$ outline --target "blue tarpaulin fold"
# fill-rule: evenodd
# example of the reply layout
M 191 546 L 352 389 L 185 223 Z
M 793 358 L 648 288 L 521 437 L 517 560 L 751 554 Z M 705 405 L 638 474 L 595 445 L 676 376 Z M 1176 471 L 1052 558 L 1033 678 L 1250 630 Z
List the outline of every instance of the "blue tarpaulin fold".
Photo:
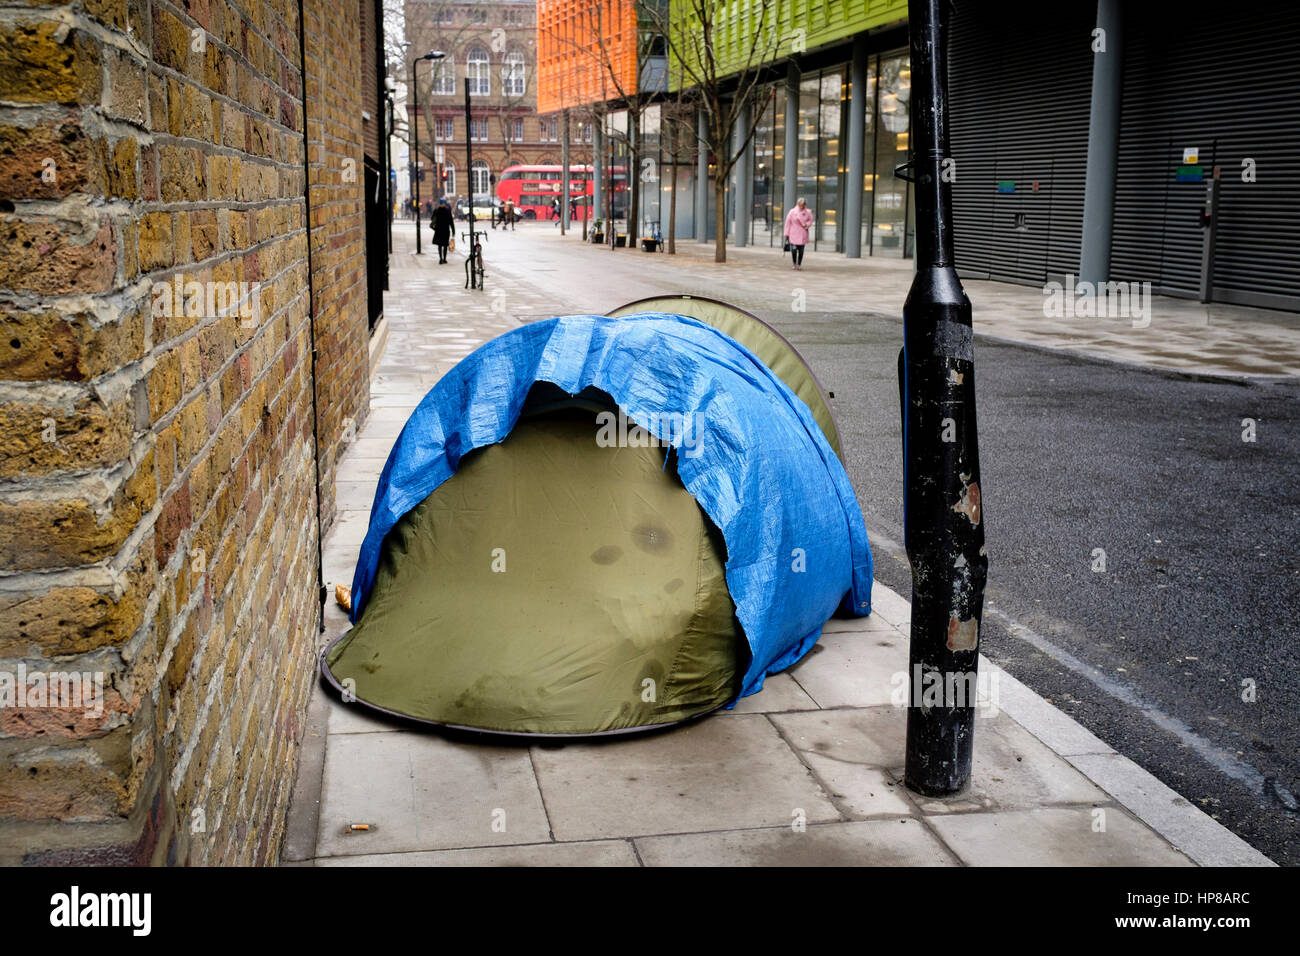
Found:
M 679 479 L 722 533 L 727 547 L 726 580 L 752 653 L 741 695 L 759 691 L 765 677 L 797 662 L 819 638 L 824 621 L 839 607 L 856 615 L 869 614 L 873 564 L 861 511 L 847 474 L 806 405 L 750 351 L 721 332 L 691 317 L 645 312 L 629 317 L 569 316 L 529 324 L 486 343 L 444 375 L 412 413 L 390 453 L 379 482 L 354 576 L 352 621 L 361 619 L 386 535 L 401 518 L 455 473 L 466 453 L 502 440 L 512 431 L 533 383 L 547 381 L 575 395 L 590 386 L 602 390 L 658 439 L 677 446 L 676 466 Z M 697 429 L 684 435 L 679 423 L 688 421 Z

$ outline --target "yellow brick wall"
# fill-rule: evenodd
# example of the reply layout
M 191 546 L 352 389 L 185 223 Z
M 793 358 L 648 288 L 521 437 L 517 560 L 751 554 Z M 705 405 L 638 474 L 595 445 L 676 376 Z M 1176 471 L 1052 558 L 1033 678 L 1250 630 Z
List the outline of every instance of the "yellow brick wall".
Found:
M 104 677 L 98 714 L 67 706 L 0 707 L 0 863 L 271 863 L 278 853 L 318 638 L 316 460 L 320 448 L 321 501 L 333 503 L 333 465 L 368 405 L 359 7 L 305 0 L 306 81 L 304 86 L 297 0 L 94 0 L 59 8 L 5 0 L 0 8 L 0 121 L 0 672 L 74 670 Z M 243 316 L 160 296 L 178 280 L 184 289 L 251 289 Z

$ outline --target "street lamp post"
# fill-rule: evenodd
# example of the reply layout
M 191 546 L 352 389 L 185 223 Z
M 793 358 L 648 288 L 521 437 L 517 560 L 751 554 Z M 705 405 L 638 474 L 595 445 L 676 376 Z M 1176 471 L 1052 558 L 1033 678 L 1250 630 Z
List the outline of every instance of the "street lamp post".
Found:
M 396 82 L 390 74 L 385 79 L 385 138 L 386 142 L 385 153 L 388 168 L 384 170 L 388 226 L 388 254 L 392 254 L 392 244 L 394 209 L 393 160 L 391 139 L 395 124 L 395 97 Z
M 414 146 L 413 152 L 414 158 L 412 174 L 415 204 L 416 242 L 416 255 L 421 254 L 421 205 L 419 184 L 420 170 L 420 158 L 418 140 L 418 124 L 419 118 L 418 87 L 416 83 L 416 65 L 423 60 L 432 61 L 444 59 L 445 55 L 442 51 L 431 51 L 411 61 L 410 76 L 413 106 L 413 113 L 411 127 Z
M 468 180 L 468 197 L 467 218 L 469 226 L 469 241 L 467 253 L 470 260 L 467 265 L 473 287 L 478 288 L 477 279 L 474 270 L 475 264 L 476 238 L 474 204 L 474 179 L 472 150 L 471 79 L 467 75 L 464 87 L 464 104 L 466 133 L 466 173 Z M 489 196 L 489 206 L 491 201 Z
M 903 422 L 904 536 L 913 579 L 908 683 L 911 697 L 907 718 L 905 783 L 912 791 L 932 796 L 956 793 L 967 786 L 971 775 L 979 637 L 987 572 L 976 424 L 971 304 L 957 275 L 954 258 L 951 188 L 945 174 L 951 165 L 948 150 L 946 23 L 942 22 L 948 0 L 909 0 L 914 127 L 909 179 L 914 180 L 917 212 L 916 273 L 904 307 L 904 343 L 899 362 Z M 930 685 L 938 679 L 941 693 Z

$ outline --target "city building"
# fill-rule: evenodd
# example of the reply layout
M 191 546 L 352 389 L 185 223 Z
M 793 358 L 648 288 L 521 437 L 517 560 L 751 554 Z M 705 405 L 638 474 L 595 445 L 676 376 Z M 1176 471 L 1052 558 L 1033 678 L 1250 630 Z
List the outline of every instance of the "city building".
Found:
M 1300 311 L 1300 274 L 1293 255 L 1300 243 L 1300 124 L 1294 121 L 1300 62 L 1292 53 L 1300 34 L 1300 9 L 1282 0 L 1266 0 L 1237 15 L 1205 15 L 1171 0 L 1126 5 L 1114 0 L 1066 0 L 1049 11 L 1026 0 L 970 0 L 956 6 L 950 34 L 951 162 L 958 265 L 964 275 L 1040 285 L 1072 275 L 1092 281 L 1150 282 L 1155 293 Z M 783 213 L 800 195 L 817 215 L 811 245 L 818 252 L 910 258 L 914 250 L 914 201 L 902 166 L 910 148 L 910 72 L 905 0 L 854 0 L 833 4 L 779 0 L 717 6 L 711 27 L 722 69 L 757 71 L 763 84 L 749 111 L 754 137 L 726 185 L 723 227 L 734 244 L 780 245 Z M 713 187 L 715 155 L 697 155 L 688 123 L 664 123 L 678 99 L 690 103 L 693 91 L 670 49 L 667 92 L 640 89 L 641 218 L 668 228 L 668 195 L 676 189 L 675 235 L 709 242 L 718 227 Z M 601 63 L 592 57 L 541 61 L 540 87 L 579 90 L 581 100 L 596 97 Z M 626 128 L 626 97 L 586 103 L 609 127 Z M 671 3 L 668 34 L 701 29 L 684 1 Z M 539 44 L 547 21 L 583 5 L 572 0 L 539 0 Z M 1214 216 L 1202 216 L 1215 177 L 1219 181 Z M 543 92 L 543 109 L 557 104 Z M 578 108 L 571 95 L 561 105 Z
M 531 0 L 406 0 L 404 7 L 407 44 L 406 83 L 411 84 L 411 61 L 432 50 L 446 54 L 442 60 L 417 62 L 414 79 L 418 86 L 419 115 L 408 109 L 409 127 L 418 138 L 425 176 L 418 186 L 423 204 L 428 204 L 441 195 L 467 197 L 471 183 L 476 197 L 491 193 L 496 176 L 513 164 L 559 164 L 560 134 L 554 122 L 542 122 L 537 115 L 537 36 L 536 3 Z M 465 109 L 466 80 L 469 84 L 472 114 L 467 129 Z M 467 138 L 472 146 L 472 169 L 467 164 Z M 436 181 L 435 168 L 441 171 L 441 188 Z

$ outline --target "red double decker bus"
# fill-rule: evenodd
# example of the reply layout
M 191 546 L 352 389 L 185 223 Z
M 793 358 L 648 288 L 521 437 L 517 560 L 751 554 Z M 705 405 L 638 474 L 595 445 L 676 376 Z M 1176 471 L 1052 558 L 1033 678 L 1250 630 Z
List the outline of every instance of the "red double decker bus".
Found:
M 497 177 L 496 196 L 503 201 L 510 200 L 525 219 L 552 219 L 554 200 L 562 196 L 563 184 L 563 166 L 557 165 L 519 165 L 508 167 Z M 603 217 L 605 210 L 592 210 L 593 186 L 591 165 L 570 165 L 570 199 L 574 201 L 574 218 L 578 221 L 594 217 Z M 620 165 L 613 168 L 615 219 L 621 217 L 626 199 L 626 169 Z

